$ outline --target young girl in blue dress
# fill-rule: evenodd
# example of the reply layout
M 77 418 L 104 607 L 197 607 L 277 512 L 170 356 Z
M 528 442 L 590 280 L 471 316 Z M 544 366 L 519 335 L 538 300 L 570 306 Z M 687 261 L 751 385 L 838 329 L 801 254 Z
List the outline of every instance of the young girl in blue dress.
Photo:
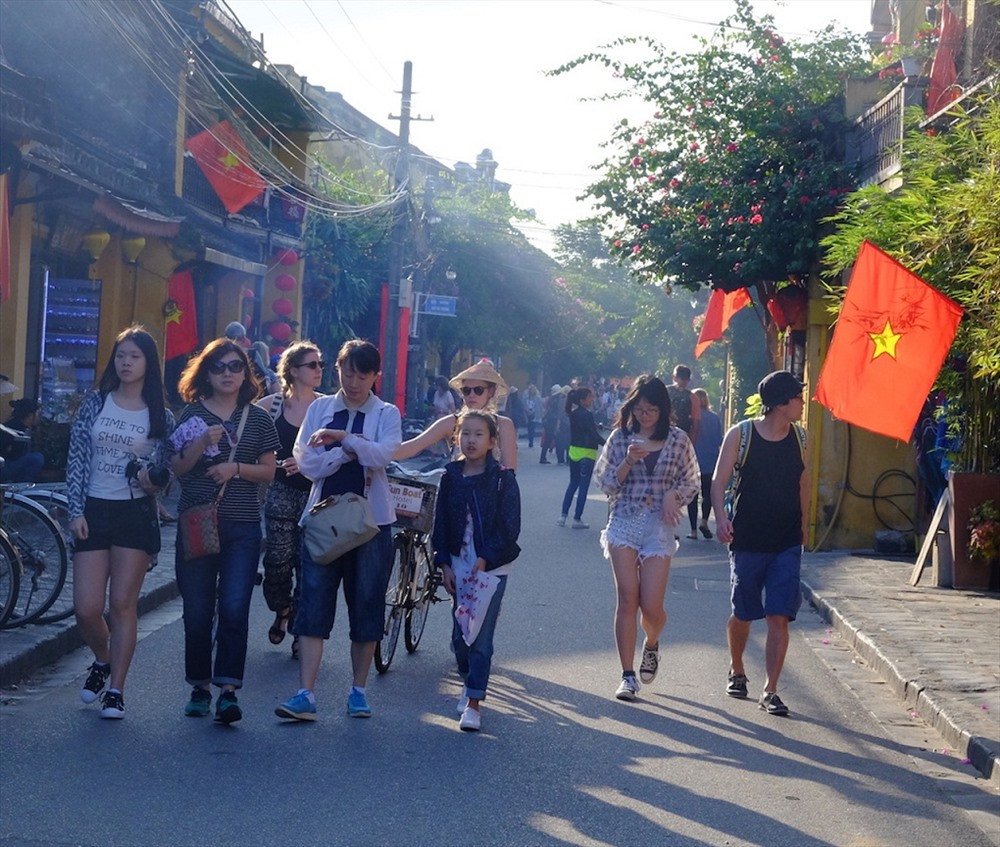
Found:
M 458 426 L 461 457 L 447 465 L 438 494 L 432 539 L 435 561 L 442 569 L 444 588 L 455 598 L 452 643 L 464 688 L 458 702 L 461 730 L 478 731 L 481 725 L 480 704 L 486 696 L 492 659 L 494 632 L 511 564 L 521 551 L 516 542 L 520 531 L 520 496 L 514 472 L 501 467 L 493 455 L 499 432 L 496 416 L 482 410 L 466 409 L 460 416 Z

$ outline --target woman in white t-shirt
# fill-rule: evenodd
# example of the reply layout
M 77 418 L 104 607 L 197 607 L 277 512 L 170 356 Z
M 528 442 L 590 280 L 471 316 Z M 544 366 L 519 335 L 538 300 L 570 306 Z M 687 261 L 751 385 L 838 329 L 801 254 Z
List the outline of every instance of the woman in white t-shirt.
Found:
M 164 448 L 175 423 L 171 412 L 167 411 L 156 342 L 142 327 L 132 326 L 118 335 L 97 389 L 87 394 L 71 428 L 67 473 L 67 490 L 71 528 L 75 538 L 73 561 L 75 614 L 82 636 L 96 657 L 80 695 L 84 703 L 93 703 L 101 696 L 101 718 L 124 718 L 123 688 L 137 640 L 137 599 L 151 559 L 161 548 L 156 494 L 171 478 Z M 109 596 L 110 627 L 103 616 Z

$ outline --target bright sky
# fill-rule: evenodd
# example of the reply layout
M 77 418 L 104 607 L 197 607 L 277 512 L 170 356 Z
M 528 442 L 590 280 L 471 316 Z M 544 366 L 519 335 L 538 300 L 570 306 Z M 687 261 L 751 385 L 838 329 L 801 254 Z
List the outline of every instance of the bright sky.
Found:
M 589 66 L 552 79 L 543 73 L 624 35 L 649 35 L 679 51 L 696 50 L 695 36 L 706 36 L 734 10 L 733 0 L 228 0 L 230 8 L 256 38 L 263 33 L 265 50 L 271 63 L 292 65 L 312 83 L 341 93 L 352 106 L 396 132 L 399 123 L 386 118 L 399 113 L 404 60 L 413 62 L 413 114 L 435 119 L 411 124 L 410 142 L 450 167 L 460 160 L 472 163 L 485 147 L 499 164 L 497 178 L 512 184 L 511 196 L 518 205 L 536 211 L 539 222 L 522 228 L 543 250 L 552 244 L 546 233 L 555 225 L 587 217 L 593 209 L 577 199 L 594 176 L 590 168 L 602 160 L 601 144 L 618 118 L 646 114 L 622 103 L 587 103 L 580 100 L 615 88 L 607 70 Z M 871 0 L 757 0 L 756 10 L 774 15 L 778 31 L 786 36 L 807 36 L 832 20 L 861 35 L 869 30 Z

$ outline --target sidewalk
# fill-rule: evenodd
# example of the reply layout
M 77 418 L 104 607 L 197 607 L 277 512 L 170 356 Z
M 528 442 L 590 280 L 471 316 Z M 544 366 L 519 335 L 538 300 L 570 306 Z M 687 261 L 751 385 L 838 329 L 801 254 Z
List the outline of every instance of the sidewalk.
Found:
M 916 588 L 908 585 L 912 562 L 884 560 L 836 552 L 805 555 L 801 577 L 805 596 L 904 703 L 937 729 L 959 758 L 968 758 L 996 790 L 1000 788 L 1000 619 L 1000 595 L 934 588 L 927 577 Z M 83 644 L 73 619 L 56 624 L 0 631 L 0 689 L 7 689 Z M 163 547 L 157 566 L 148 573 L 140 596 L 140 615 L 178 596 L 174 573 L 175 524 L 163 528 Z

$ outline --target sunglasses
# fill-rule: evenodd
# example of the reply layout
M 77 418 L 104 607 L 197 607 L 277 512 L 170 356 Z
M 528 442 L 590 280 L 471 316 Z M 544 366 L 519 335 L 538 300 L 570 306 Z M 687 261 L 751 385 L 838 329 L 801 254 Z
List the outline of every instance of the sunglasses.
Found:
M 468 397 L 469 395 L 474 393 L 477 397 L 483 395 L 486 390 L 486 388 L 482 386 L 476 386 L 472 387 L 464 386 L 461 388 L 461 392 L 464 396 Z
M 224 374 L 228 368 L 229 373 L 236 374 L 243 372 L 244 368 L 243 362 L 239 360 L 234 360 L 227 362 L 217 361 L 209 363 L 207 366 L 208 370 L 211 374 L 218 375 Z
M 307 367 L 313 370 L 319 369 L 321 370 L 325 367 L 325 363 L 321 360 L 314 360 L 309 362 L 299 363 L 293 367 Z

